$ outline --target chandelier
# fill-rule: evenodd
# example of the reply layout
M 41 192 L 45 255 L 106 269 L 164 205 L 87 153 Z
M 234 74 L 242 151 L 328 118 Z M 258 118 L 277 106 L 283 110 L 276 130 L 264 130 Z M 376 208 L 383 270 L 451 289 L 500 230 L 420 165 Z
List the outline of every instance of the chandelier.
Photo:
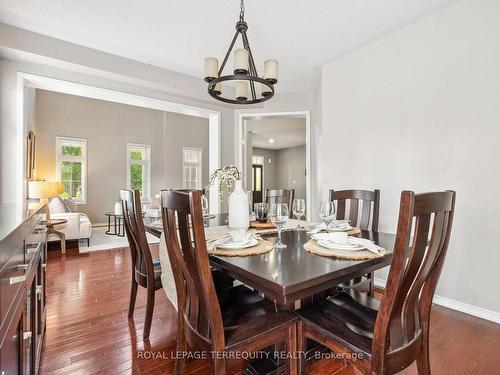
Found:
M 278 66 L 277 60 L 271 59 L 265 60 L 264 65 L 264 76 L 259 78 L 250 47 L 247 35 L 248 26 L 244 19 L 244 2 L 241 0 L 239 20 L 236 25 L 236 32 L 232 40 L 228 50 L 220 67 L 217 58 L 211 57 L 205 58 L 205 76 L 204 80 L 208 83 L 208 94 L 214 98 L 223 102 L 235 104 L 254 104 L 263 102 L 269 100 L 274 94 L 274 86 L 277 82 Z M 234 65 L 233 74 L 223 75 L 224 69 L 239 35 L 241 36 L 243 47 L 234 51 Z M 236 81 L 236 93 L 235 97 L 228 97 L 223 95 L 221 83 L 227 81 Z M 260 92 L 257 91 L 256 86 L 260 86 Z

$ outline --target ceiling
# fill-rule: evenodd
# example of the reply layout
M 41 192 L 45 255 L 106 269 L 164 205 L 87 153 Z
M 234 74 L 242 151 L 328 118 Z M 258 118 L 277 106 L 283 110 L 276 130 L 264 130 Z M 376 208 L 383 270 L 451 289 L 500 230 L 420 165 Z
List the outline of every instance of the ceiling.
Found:
M 252 132 L 253 147 L 277 150 L 285 148 L 294 147 L 306 144 L 306 125 L 305 118 L 272 118 L 274 119 L 247 120 L 246 125 L 247 131 Z M 268 142 L 271 138 L 274 142 L 272 143 Z
M 0 22 L 92 48 L 198 77 L 203 76 L 203 59 L 207 56 L 214 56 L 222 60 L 232 38 L 239 11 L 239 0 L 150 0 L 146 1 L 128 0 L 53 0 L 49 1 L 31 0 L 0 0 Z M 280 64 L 277 92 L 291 92 L 308 90 L 320 66 L 327 62 L 340 57 L 370 42 L 455 2 L 455 0 L 246 0 L 246 19 L 249 25 L 248 36 L 258 69 L 261 73 L 264 58 L 277 58 Z

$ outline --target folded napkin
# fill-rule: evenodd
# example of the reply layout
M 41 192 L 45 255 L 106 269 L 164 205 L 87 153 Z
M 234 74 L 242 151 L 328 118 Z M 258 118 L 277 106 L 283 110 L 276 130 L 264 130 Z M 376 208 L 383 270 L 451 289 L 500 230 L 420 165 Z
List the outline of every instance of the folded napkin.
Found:
M 255 230 L 230 230 L 229 232 L 216 236 L 214 236 L 207 240 L 207 248 L 210 250 L 216 249 L 215 248 L 220 245 L 231 241 L 234 242 L 241 242 L 246 243 L 257 234 Z
M 317 233 L 312 235 L 311 238 L 316 241 L 320 240 L 324 240 L 339 244 L 358 244 L 364 247 L 368 250 L 376 254 L 379 254 L 380 247 L 376 245 L 370 240 L 356 237 L 348 236 L 347 232 L 334 232 L 332 233 Z
M 330 224 L 328 228 L 332 229 L 335 228 L 335 229 L 348 230 L 352 228 L 350 224 L 349 225 L 349 220 L 333 220 Z M 308 232 L 308 234 L 312 234 L 327 230 L 327 226 L 324 222 L 320 224 L 316 225 L 313 229 Z

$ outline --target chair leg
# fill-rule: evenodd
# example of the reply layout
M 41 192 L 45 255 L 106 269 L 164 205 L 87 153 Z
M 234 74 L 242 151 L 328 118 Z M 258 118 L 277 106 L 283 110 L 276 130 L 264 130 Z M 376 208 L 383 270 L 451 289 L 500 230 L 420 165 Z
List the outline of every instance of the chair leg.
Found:
M 226 375 L 226 366 L 225 359 L 217 358 L 212 358 L 210 362 L 213 375 Z
M 429 335 L 428 324 L 422 324 L 422 347 L 419 355 L 417 358 L 417 369 L 419 375 L 430 375 L 431 373 L 430 367 L 429 348 Z
M 138 286 L 137 282 L 133 279 L 132 278 L 131 289 L 130 297 L 129 308 L 128 317 L 132 317 L 134 312 L 135 305 L 137 292 Z
M 306 352 L 307 348 L 306 343 L 307 340 L 304 334 L 303 329 L 303 322 L 299 321 L 297 325 L 297 342 L 298 362 L 298 373 L 302 375 L 305 374 L 306 360 Z
M 368 295 L 371 297 L 375 296 L 374 295 L 374 273 L 372 272 L 367 274 L 367 277 L 369 281 L 369 286 Z
M 293 375 L 297 375 L 298 371 L 297 366 L 297 362 L 296 358 L 297 352 L 297 324 L 293 324 L 288 327 L 286 346 L 287 353 L 288 357 L 286 361 L 287 374 Z
M 154 289 L 152 289 L 148 288 L 147 300 L 146 313 L 144 327 L 143 335 L 143 339 L 146 340 L 149 338 L 151 327 L 155 298 L 155 293 Z
M 174 375 L 180 375 L 183 373 L 185 362 L 185 356 L 184 356 L 187 351 L 187 344 L 185 338 L 183 329 L 181 326 L 182 323 L 179 323 L 179 324 L 176 341 L 177 341 L 177 355 L 175 360 L 175 364 Z

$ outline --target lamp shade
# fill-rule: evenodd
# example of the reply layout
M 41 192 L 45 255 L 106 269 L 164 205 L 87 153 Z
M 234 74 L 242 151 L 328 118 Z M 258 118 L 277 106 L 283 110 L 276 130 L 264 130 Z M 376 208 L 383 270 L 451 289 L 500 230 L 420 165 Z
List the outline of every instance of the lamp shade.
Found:
M 28 181 L 28 198 L 33 199 L 49 199 L 55 197 L 64 192 L 64 185 L 59 182 L 37 181 Z

